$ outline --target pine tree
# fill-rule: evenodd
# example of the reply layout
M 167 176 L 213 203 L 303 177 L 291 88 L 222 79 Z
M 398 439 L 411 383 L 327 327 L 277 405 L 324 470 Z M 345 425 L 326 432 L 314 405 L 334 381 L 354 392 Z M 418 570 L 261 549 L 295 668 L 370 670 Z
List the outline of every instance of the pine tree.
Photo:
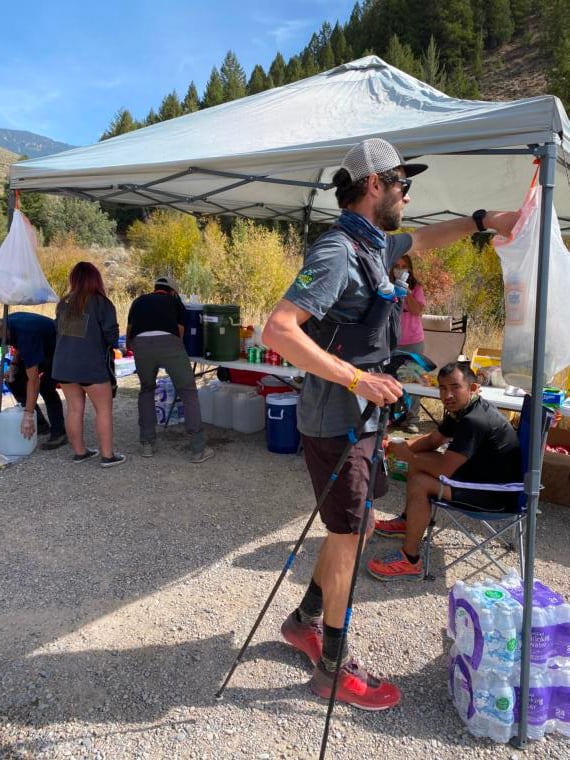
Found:
M 549 86 L 549 91 L 558 96 L 563 102 L 567 110 L 570 108 L 570 38 L 567 36 L 560 44 L 555 52 L 553 64 L 548 80 Z
M 454 67 L 465 62 L 470 62 L 475 43 L 475 35 L 473 11 L 469 0 L 432 0 L 433 4 L 434 20 L 433 34 L 441 50 L 442 61 L 449 71 Z
M 332 47 L 329 41 L 322 49 L 319 56 L 319 66 L 322 71 L 326 71 L 334 68 L 335 64 L 335 59 Z
M 301 64 L 303 73 L 303 77 L 308 77 L 313 76 L 318 73 L 318 67 L 315 61 L 312 53 L 309 48 L 305 48 L 302 55 L 301 60 Z
M 246 87 L 246 91 L 247 95 L 252 95 L 267 90 L 270 86 L 269 79 L 262 66 L 258 64 L 253 69 Z
M 511 13 L 510 4 L 510 0 L 487 0 L 484 5 L 485 21 L 485 47 L 488 49 L 494 49 L 509 41 L 512 37 L 514 30 L 514 24 Z
M 352 57 L 350 47 L 348 44 L 344 33 L 338 22 L 337 22 L 331 34 L 330 43 L 333 51 L 335 64 L 338 65 L 350 61 Z
M 183 115 L 183 110 L 182 105 L 175 90 L 164 97 L 161 103 L 158 113 L 158 117 L 159 121 L 165 121 Z
M 362 51 L 365 47 L 362 43 L 362 13 L 360 3 L 356 2 L 351 13 L 349 20 L 344 28 L 344 32 L 347 43 L 353 51 L 353 55 L 357 58 L 362 57 Z
M 241 98 L 246 95 L 246 75 L 235 54 L 230 50 L 226 55 L 221 67 L 220 74 L 222 84 L 224 103 Z
M 288 84 L 299 80 L 303 78 L 303 71 L 301 63 L 299 56 L 292 56 L 286 65 L 285 74 L 285 83 Z
M 156 113 L 153 108 L 151 108 L 144 121 L 145 126 L 148 126 L 159 122 L 160 121 L 159 117 Z
M 423 55 L 421 63 L 422 67 L 422 75 L 421 77 L 423 81 L 440 90 L 445 91 L 447 79 L 446 73 L 444 68 L 440 62 L 440 55 L 433 35 L 427 49 Z
M 456 98 L 469 99 L 478 99 L 480 95 L 476 81 L 466 73 L 463 65 L 460 61 L 453 69 L 448 77 L 447 94 Z
M 182 103 L 182 109 L 184 114 L 192 113 L 198 111 L 200 107 L 198 94 L 196 86 L 192 80 Z
M 528 27 L 529 19 L 534 9 L 535 0 L 510 0 L 510 5 L 511 13 L 514 25 L 514 31 L 516 35 L 526 31 Z
M 325 21 L 322 25 L 318 37 L 319 51 L 321 51 L 330 41 L 332 33 L 332 28 L 329 22 Z
M 207 83 L 202 102 L 202 107 L 206 108 L 218 105 L 224 102 L 223 84 L 219 73 L 216 67 L 213 67 L 208 83 Z
M 100 139 L 101 141 L 138 129 L 141 125 L 136 121 L 134 119 L 129 111 L 124 108 L 120 108 L 115 114 L 108 128 L 102 135 Z
M 401 43 L 395 34 L 390 41 L 385 56 L 388 63 L 397 68 L 417 78 L 421 78 L 422 74 L 422 67 L 421 63 L 414 55 L 409 45 Z
M 275 87 L 282 86 L 285 82 L 285 62 L 282 54 L 278 51 L 269 69 L 269 74 Z

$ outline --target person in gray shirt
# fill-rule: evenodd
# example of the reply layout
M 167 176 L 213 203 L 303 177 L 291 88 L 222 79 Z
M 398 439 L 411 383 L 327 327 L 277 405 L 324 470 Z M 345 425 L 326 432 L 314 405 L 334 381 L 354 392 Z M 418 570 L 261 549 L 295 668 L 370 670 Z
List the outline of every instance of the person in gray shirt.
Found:
M 310 249 L 303 268 L 267 320 L 262 341 L 307 373 L 297 411 L 307 465 L 317 499 L 321 495 L 347 443 L 349 431 L 357 426 L 368 401 L 379 407 L 396 402 L 403 392 L 400 383 L 382 371 L 397 340 L 397 303 L 389 277 L 389 270 L 401 256 L 444 246 L 488 226 L 508 236 L 520 213 L 478 210 L 471 216 L 428 226 L 409 234 L 387 235 L 400 227 L 406 206 L 409 202 L 410 177 L 428 169 L 425 164 L 407 164 L 397 149 L 381 138 L 371 138 L 352 147 L 332 179 L 342 213 L 335 224 Z M 338 657 L 341 661 L 336 698 L 365 710 L 381 710 L 397 705 L 401 696 L 398 686 L 376 678 L 350 654 L 343 631 L 361 524 L 368 510 L 367 537 L 374 529 L 373 514 L 365 506 L 379 414 L 377 409 L 350 454 L 319 512 L 327 530 L 309 587 L 298 608 L 284 621 L 281 632 L 287 642 L 306 654 L 315 666 L 309 686 L 319 697 L 330 697 Z

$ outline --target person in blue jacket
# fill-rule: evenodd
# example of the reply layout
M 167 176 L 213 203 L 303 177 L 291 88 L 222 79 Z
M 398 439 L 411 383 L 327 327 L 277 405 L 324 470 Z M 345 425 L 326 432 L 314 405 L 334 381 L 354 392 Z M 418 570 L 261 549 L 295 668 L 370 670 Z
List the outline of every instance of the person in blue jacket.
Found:
M 42 315 L 30 312 L 15 312 L 7 316 L 7 338 L 14 351 L 8 378 L 5 382 L 19 404 L 25 408 L 21 428 L 22 435 L 27 438 L 31 438 L 35 431 L 34 410 L 37 414 L 38 434 L 49 433 L 49 438 L 39 447 L 48 450 L 57 448 L 67 443 L 62 402 L 56 388 L 56 382 L 52 375 L 52 365 L 56 342 L 56 328 L 54 320 Z M 45 403 L 48 422 L 37 404 L 39 394 Z

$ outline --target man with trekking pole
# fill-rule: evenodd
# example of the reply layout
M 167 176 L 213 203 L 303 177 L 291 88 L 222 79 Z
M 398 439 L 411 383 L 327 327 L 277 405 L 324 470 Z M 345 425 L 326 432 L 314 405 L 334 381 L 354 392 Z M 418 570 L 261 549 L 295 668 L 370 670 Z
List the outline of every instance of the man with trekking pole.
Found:
M 492 229 L 505 236 L 511 232 L 519 213 L 478 210 L 473 215 L 424 227 L 410 234 L 386 235 L 400 228 L 413 176 L 427 170 L 426 164 L 406 163 L 398 151 L 382 138 L 369 138 L 350 149 L 333 179 L 341 214 L 336 223 L 314 243 L 299 274 L 271 314 L 263 332 L 263 342 L 306 373 L 297 412 L 307 466 L 318 500 L 346 447 L 348 437 L 358 426 L 368 401 L 380 408 L 395 403 L 403 393 L 401 384 L 384 371 L 389 363 L 393 311 L 398 301 L 388 272 L 403 255 L 442 247 L 479 230 Z M 358 534 L 369 537 L 374 529 L 373 511 L 365 506 L 372 492 L 369 486 L 379 421 L 379 411 L 376 407 L 363 426 L 319 510 L 327 531 L 308 588 L 300 604 L 284 622 L 281 631 L 286 641 L 307 655 L 315 667 L 309 686 L 316 695 L 330 699 L 334 682 L 336 699 L 366 710 L 381 710 L 398 705 L 401 695 L 397 686 L 374 676 L 349 653 L 347 635 L 353 579 L 363 546 Z M 405 556 L 404 561 L 414 564 L 419 557 Z

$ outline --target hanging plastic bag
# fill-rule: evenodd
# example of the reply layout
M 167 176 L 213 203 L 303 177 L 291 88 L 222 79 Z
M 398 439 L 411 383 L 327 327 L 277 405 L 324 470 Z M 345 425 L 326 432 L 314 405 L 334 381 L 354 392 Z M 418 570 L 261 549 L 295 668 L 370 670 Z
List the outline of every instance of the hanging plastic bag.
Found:
M 509 238 L 495 236 L 493 242 L 501 261 L 504 285 L 505 305 L 505 327 L 502 350 L 502 374 L 508 384 L 531 391 L 533 360 L 533 350 L 540 228 L 541 189 L 535 173 L 521 210 L 521 215 Z M 570 253 L 564 245 L 556 213 L 553 208 L 547 298 L 547 314 L 543 385 L 548 385 L 556 373 L 570 366 L 570 326 L 567 307 L 570 290 Z
M 50 286 L 41 269 L 36 255 L 37 241 L 34 229 L 27 217 L 18 210 L 15 210 L 11 226 L 7 236 L 0 247 L 0 303 L 7 305 L 32 305 L 59 301 L 58 297 Z

